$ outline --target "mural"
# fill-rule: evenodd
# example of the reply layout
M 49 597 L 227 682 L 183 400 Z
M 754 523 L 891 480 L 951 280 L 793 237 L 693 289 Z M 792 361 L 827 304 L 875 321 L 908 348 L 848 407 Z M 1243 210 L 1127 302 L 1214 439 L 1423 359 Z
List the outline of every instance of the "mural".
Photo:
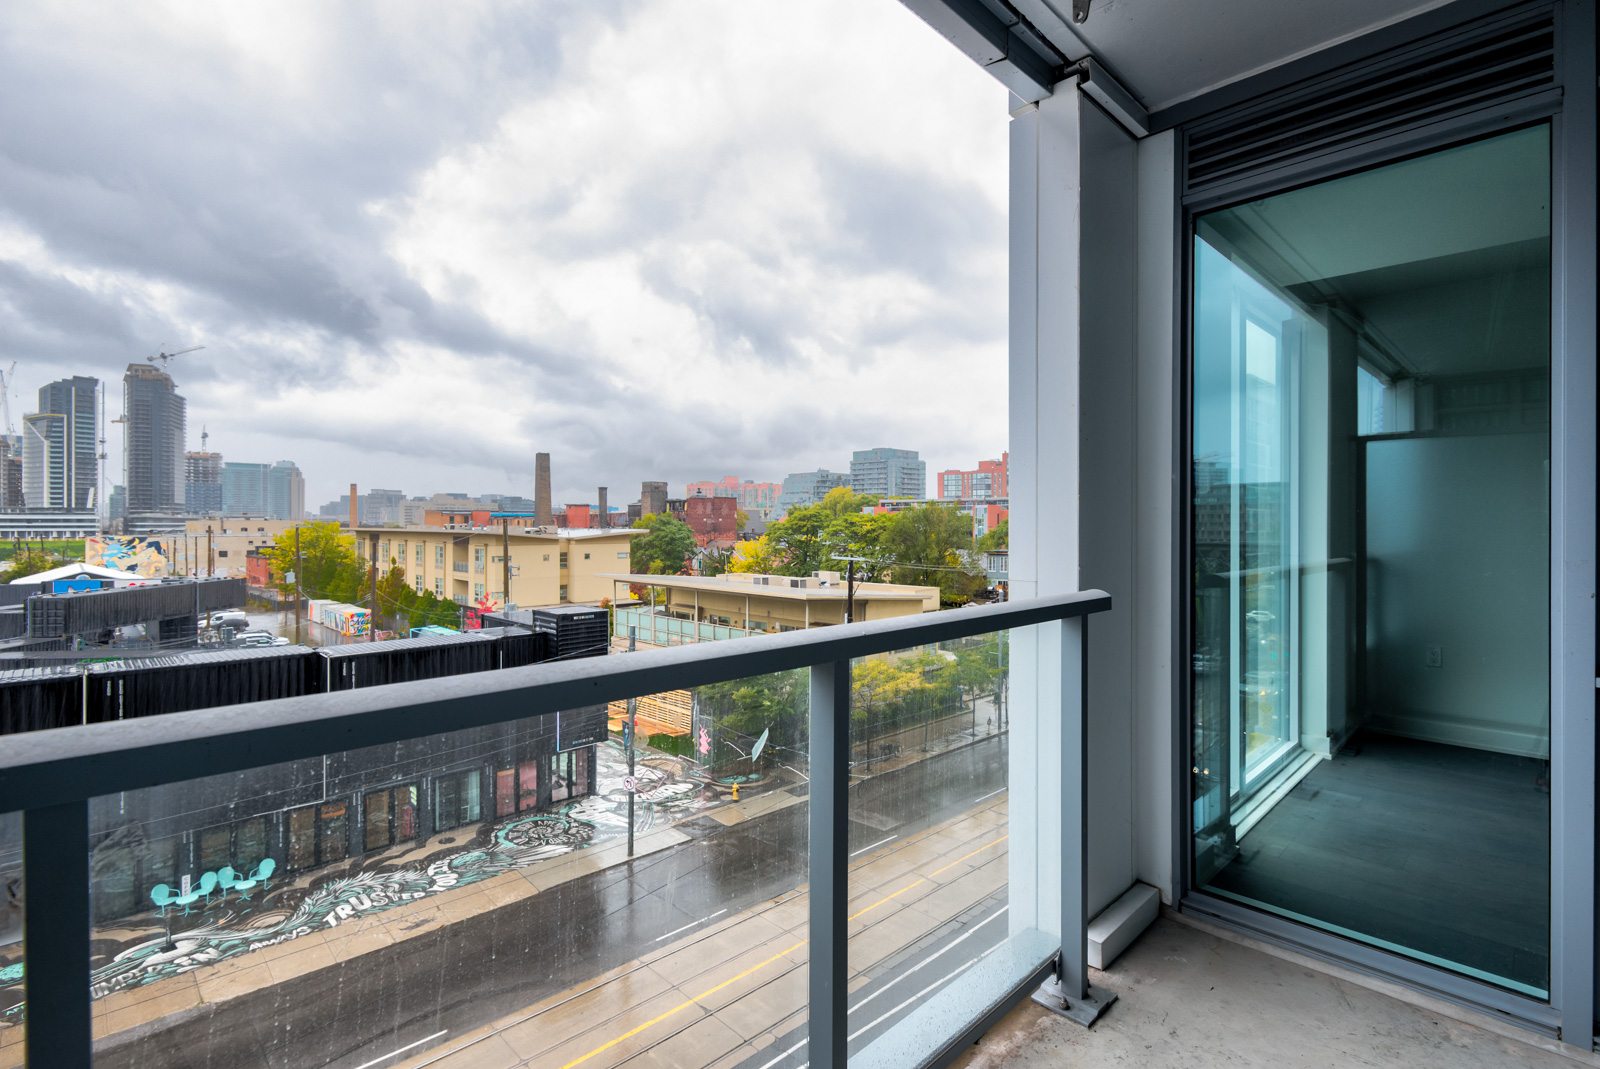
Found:
M 133 572 L 147 578 L 160 578 L 169 575 L 169 552 L 165 542 L 158 538 L 101 535 L 86 539 L 85 560 L 86 564 Z
M 597 787 L 595 794 L 536 813 L 525 813 L 482 826 L 468 844 L 457 845 L 441 837 L 442 848 L 421 858 L 315 880 L 308 886 L 290 884 L 249 901 L 220 902 L 193 915 L 194 926 L 167 934 L 153 914 L 139 922 L 146 931 L 128 940 L 96 938 L 91 945 L 95 964 L 91 976 L 93 998 L 145 985 L 262 948 L 281 944 L 367 916 L 627 835 L 626 757 L 619 744 L 610 743 L 596 747 Z M 688 818 L 727 799 L 728 780 L 713 780 L 704 769 L 672 756 L 641 749 L 636 760 L 635 834 Z M 0 1025 L 21 1022 L 23 964 L 0 953 Z M 770 772 L 738 777 L 742 790 L 771 778 Z M 180 916 L 170 917 L 177 925 L 189 920 Z

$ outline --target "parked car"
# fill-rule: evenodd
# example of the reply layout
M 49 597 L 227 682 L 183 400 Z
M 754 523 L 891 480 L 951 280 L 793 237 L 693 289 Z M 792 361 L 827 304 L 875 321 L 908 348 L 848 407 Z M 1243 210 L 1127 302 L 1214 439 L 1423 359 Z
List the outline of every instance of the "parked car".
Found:
M 280 636 L 275 636 L 264 630 L 247 630 L 236 633 L 233 637 L 230 644 L 234 646 L 278 646 L 290 644 L 290 640 Z
M 210 625 L 217 628 L 230 628 L 241 631 L 249 626 L 249 621 L 247 613 L 241 610 L 225 610 L 210 613 Z

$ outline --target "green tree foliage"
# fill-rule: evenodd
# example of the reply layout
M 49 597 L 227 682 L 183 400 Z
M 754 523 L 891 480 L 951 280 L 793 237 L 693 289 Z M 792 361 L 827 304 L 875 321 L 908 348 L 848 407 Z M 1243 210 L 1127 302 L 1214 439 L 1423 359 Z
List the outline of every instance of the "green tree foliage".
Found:
M 977 548 L 984 552 L 994 552 L 1008 549 L 1008 519 L 1002 521 L 982 536 L 978 541 Z
M 700 573 L 705 576 L 712 577 L 731 570 L 734 556 L 734 547 L 724 547 L 717 549 L 709 550 L 700 558 Z
M 636 529 L 649 530 L 649 535 L 631 540 L 630 570 L 636 574 L 676 575 L 682 573 L 696 545 L 692 531 L 686 523 L 667 514 L 654 514 L 641 517 L 632 526 Z
M 864 659 L 853 664 L 851 684 L 852 746 L 871 753 L 883 738 L 971 708 L 975 717 L 978 701 L 1002 702 L 1007 675 L 1003 633 Z M 739 750 L 717 748 L 709 763 L 722 765 L 748 752 L 764 730 L 769 732 L 768 748 L 760 763 L 767 767 L 788 763 L 807 752 L 809 680 L 804 670 L 760 676 L 695 689 L 695 699 L 702 714 L 711 717 L 719 740 L 732 742 Z
M 885 533 L 884 547 L 894 564 L 891 570 L 891 579 L 898 583 L 941 587 L 941 602 L 961 604 L 982 588 L 986 579 L 972 557 L 971 519 L 954 507 L 931 504 L 924 507 L 899 511 Z
M 0 575 L 0 581 L 8 582 L 50 570 L 59 566 L 63 562 L 54 555 L 34 547 L 25 546 L 14 556 L 11 567 Z
M 310 522 L 299 527 L 299 584 L 302 596 L 313 599 L 326 598 L 353 603 L 364 599 L 368 590 L 369 567 L 356 550 L 354 537 L 341 531 L 336 522 Z M 277 535 L 267 553 L 273 573 L 281 577 L 296 570 L 295 532 L 291 528 Z M 276 584 L 280 592 L 292 595 L 295 584 L 281 580 Z

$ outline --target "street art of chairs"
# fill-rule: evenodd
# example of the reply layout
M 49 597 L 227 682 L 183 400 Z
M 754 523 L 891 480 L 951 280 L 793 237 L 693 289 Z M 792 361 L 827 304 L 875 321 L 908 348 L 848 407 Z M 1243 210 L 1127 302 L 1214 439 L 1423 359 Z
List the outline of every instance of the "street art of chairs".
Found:
M 260 864 L 255 871 L 250 874 L 249 880 L 262 883 L 264 889 L 270 887 L 270 878 L 275 870 L 275 860 L 266 857 Z
M 153 902 L 158 908 L 160 916 L 164 917 L 166 908 L 176 903 L 179 897 L 171 888 L 164 884 L 158 884 L 151 890 L 150 895 Z
M 218 881 L 217 872 L 205 872 L 188 894 L 181 895 L 175 900 L 175 904 L 182 906 L 183 915 L 188 915 L 193 912 L 190 907 L 203 896 L 209 901 L 209 895 L 216 887 Z
M 221 868 L 217 872 L 217 882 L 222 891 L 222 901 L 226 903 L 226 895 L 229 890 L 237 889 L 246 882 L 240 874 L 230 866 Z
M 157 884 L 150 892 L 151 901 L 158 907 L 160 917 L 165 917 L 166 908 L 174 905 L 181 906 L 184 916 L 192 913 L 192 905 L 203 898 L 209 907 L 211 893 L 221 888 L 221 901 L 226 902 L 227 891 L 237 891 L 242 900 L 250 899 L 249 891 L 257 886 L 267 887 L 276 867 L 274 859 L 266 858 L 247 877 L 228 865 L 215 872 L 204 872 L 192 886 L 189 894 L 182 894 L 165 884 Z

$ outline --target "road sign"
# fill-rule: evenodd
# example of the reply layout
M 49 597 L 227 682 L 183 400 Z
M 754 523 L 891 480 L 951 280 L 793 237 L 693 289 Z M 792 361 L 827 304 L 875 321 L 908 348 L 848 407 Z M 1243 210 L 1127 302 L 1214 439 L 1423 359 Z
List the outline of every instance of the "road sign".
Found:
M 624 790 L 631 793 L 637 791 L 637 779 L 631 775 L 623 777 L 623 786 Z

